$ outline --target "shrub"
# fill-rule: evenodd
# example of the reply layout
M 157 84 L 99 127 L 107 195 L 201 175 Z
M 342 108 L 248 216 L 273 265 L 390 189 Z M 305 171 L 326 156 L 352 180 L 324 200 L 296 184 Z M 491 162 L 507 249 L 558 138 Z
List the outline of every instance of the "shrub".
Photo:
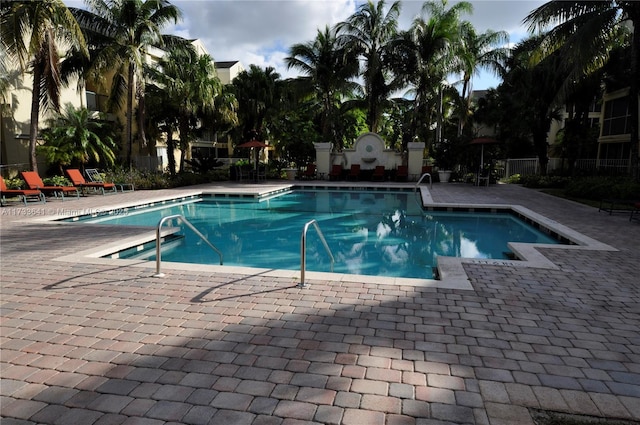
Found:
M 505 182 L 508 184 L 521 184 L 522 182 L 522 176 L 519 174 L 514 174 L 505 179 Z
M 26 184 L 25 181 L 20 178 L 9 178 L 4 180 L 7 187 L 7 189 L 15 189 L 19 190 L 24 189 L 26 188 Z
M 66 177 L 55 175 L 57 176 L 47 177 L 42 179 L 44 184 L 47 186 L 72 186 L 72 184 Z
M 133 169 L 118 168 L 105 172 L 105 181 L 112 182 L 119 184 L 125 183 L 129 184 L 133 184 L 135 188 L 139 190 L 168 188 L 172 186 L 169 181 L 168 176 L 158 171 L 153 171 Z
M 528 175 L 520 177 L 521 184 L 526 187 L 531 188 L 564 188 L 571 179 L 567 177 L 555 176 Z
M 600 200 L 604 198 L 635 199 L 640 199 L 640 183 L 626 177 L 581 177 L 571 179 L 565 190 L 565 194 L 571 197 L 595 200 Z

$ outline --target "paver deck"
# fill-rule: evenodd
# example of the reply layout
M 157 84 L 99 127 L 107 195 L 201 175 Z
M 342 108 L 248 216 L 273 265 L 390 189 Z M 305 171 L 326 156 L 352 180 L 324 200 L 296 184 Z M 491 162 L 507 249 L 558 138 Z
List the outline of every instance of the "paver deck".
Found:
M 296 288 L 297 278 L 194 270 L 171 270 L 164 279 L 152 278 L 153 267 L 135 267 L 114 262 L 98 264 L 57 260 L 89 248 L 96 248 L 148 230 L 83 224 L 55 224 L 41 220 L 71 210 L 84 212 L 147 199 L 210 190 L 254 190 L 253 186 L 232 184 L 87 197 L 80 200 L 0 208 L 1 314 L 0 341 L 0 403 L 2 424 L 113 425 L 208 424 L 342 424 L 346 425 L 533 424 L 530 408 L 640 422 L 640 225 L 622 214 L 603 214 L 594 209 L 510 184 L 483 188 L 454 184 L 436 184 L 431 191 L 433 202 L 519 204 L 613 247 L 619 251 L 543 249 L 542 253 L 560 267 L 550 269 L 474 264 L 463 265 L 474 290 L 462 290 L 310 279 L 308 288 Z

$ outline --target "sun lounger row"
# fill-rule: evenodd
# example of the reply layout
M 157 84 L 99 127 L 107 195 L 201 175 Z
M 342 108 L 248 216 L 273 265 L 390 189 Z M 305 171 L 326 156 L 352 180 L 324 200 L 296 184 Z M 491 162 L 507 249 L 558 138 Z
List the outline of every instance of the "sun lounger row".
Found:
M 63 201 L 70 196 L 75 197 L 77 200 L 81 194 L 96 193 L 106 194 L 109 193 L 116 193 L 119 186 L 121 191 L 129 190 L 133 190 L 133 186 L 124 184 L 118 185 L 114 183 L 98 181 L 86 181 L 79 169 L 68 169 L 64 171 L 72 182 L 73 186 L 49 186 L 45 185 L 38 173 L 33 171 L 24 171 L 20 173 L 27 186 L 27 189 L 8 189 L 3 178 L 0 176 L 0 192 L 1 204 L 5 205 L 8 198 L 17 198 L 26 205 L 28 201 L 46 202 L 46 195 L 53 196 L 59 198 Z M 97 174 L 97 170 L 93 170 Z

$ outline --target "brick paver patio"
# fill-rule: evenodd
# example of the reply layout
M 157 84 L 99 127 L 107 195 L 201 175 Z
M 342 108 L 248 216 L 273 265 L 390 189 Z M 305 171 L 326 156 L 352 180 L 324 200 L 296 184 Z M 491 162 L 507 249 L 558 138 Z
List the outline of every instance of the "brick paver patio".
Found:
M 117 241 L 147 230 L 82 224 L 53 224 L 41 220 L 66 209 L 81 211 L 204 189 L 144 191 L 24 207 L 17 205 L 0 209 L 1 310 L 0 401 L 2 424 L 111 425 L 210 424 L 342 424 L 346 425 L 533 424 L 531 408 L 640 422 L 640 223 L 628 221 L 628 215 L 600 213 L 595 209 L 508 184 L 483 188 L 453 184 L 437 184 L 431 192 L 434 202 L 520 204 L 620 251 L 544 249 L 542 253 L 559 266 L 557 270 L 480 264 L 464 264 L 474 290 L 309 280 L 310 288 L 296 288 L 297 278 L 171 269 L 163 279 L 152 278 L 153 267 L 131 267 L 117 262 L 90 263 L 62 261 L 56 259 Z

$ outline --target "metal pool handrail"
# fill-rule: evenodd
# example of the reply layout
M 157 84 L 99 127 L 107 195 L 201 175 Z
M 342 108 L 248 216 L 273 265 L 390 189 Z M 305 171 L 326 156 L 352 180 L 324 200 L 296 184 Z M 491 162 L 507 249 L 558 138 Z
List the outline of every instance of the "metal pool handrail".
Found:
M 306 258 L 306 235 L 309 227 L 312 225 L 314 226 L 322 243 L 324 246 L 330 258 L 331 262 L 331 272 L 333 272 L 334 261 L 334 257 L 318 224 L 316 220 L 314 219 L 305 224 L 301 236 L 301 281 L 298 287 L 306 287 L 305 280 Z
M 424 173 L 419 179 L 416 183 L 414 187 L 415 198 L 416 202 L 421 209 L 423 208 L 423 207 L 422 203 L 418 201 L 417 192 L 418 194 L 418 187 L 419 185 L 425 177 L 429 178 L 430 187 L 432 190 L 432 178 L 430 173 Z
M 420 184 L 425 177 L 428 177 L 429 179 L 430 186 L 431 190 L 433 186 L 432 183 L 432 178 L 430 173 L 424 173 L 416 183 L 414 188 L 417 189 L 419 184 Z
M 219 255 L 220 259 L 220 265 L 223 265 L 223 253 L 217 248 L 199 231 L 181 214 L 174 215 L 163 217 L 159 222 L 156 229 L 156 272 L 152 277 L 165 277 L 164 273 L 161 273 L 161 238 L 160 236 L 162 227 L 165 222 L 171 219 L 179 219 Z

